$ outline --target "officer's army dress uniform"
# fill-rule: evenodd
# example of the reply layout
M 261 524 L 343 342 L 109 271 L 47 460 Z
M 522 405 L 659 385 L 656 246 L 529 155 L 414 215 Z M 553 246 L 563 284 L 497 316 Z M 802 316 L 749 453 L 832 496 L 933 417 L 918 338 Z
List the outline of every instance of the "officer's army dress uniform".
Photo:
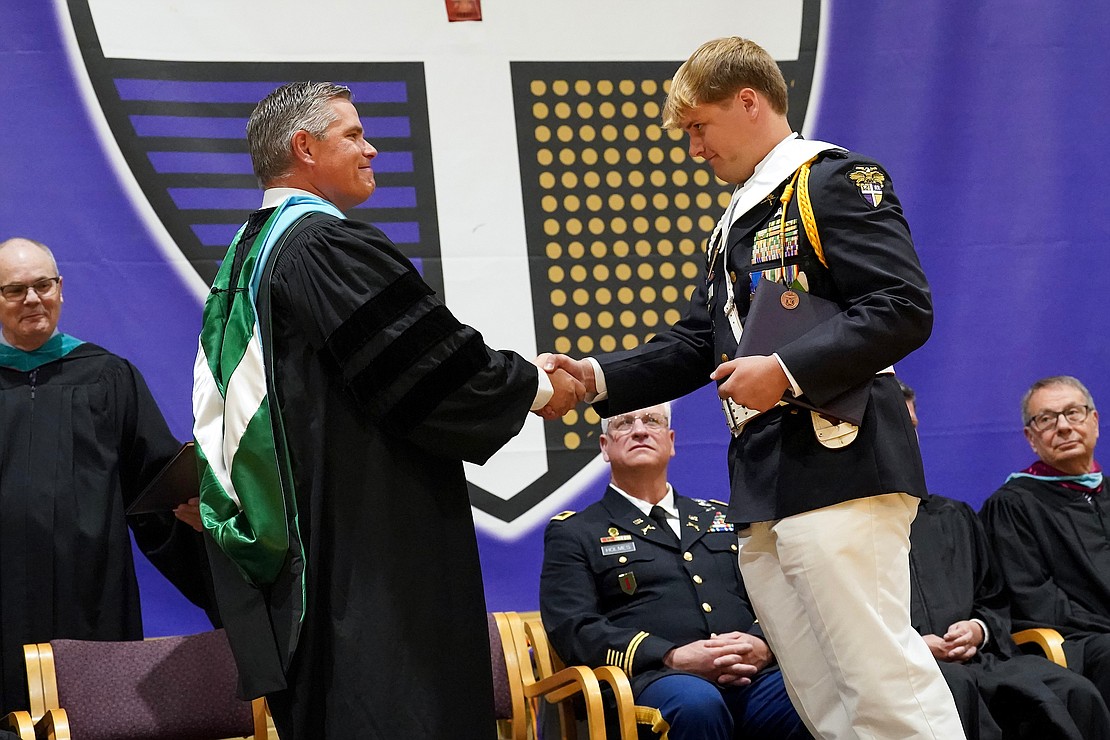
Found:
M 555 517 L 546 528 L 540 603 L 544 626 L 557 653 L 568 664 L 620 666 L 630 677 L 635 695 L 660 676 L 675 672 L 662 663 L 666 653 L 676 647 L 722 633 L 740 630 L 763 638 L 742 584 L 737 563 L 737 540 L 733 525 L 726 523 L 723 503 L 675 496 L 682 540 L 678 543 L 668 525 L 656 523 L 610 487 L 601 500 L 578 513 L 566 512 Z

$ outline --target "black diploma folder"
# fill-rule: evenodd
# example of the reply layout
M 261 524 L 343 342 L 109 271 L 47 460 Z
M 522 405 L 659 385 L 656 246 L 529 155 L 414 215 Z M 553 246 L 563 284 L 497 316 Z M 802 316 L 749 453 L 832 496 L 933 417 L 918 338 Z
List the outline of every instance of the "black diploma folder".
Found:
M 154 513 L 167 513 L 192 498 L 199 496 L 199 478 L 194 443 L 190 441 L 185 444 L 142 491 L 126 510 L 127 515 Z
M 820 324 L 840 313 L 841 309 L 835 302 L 798 290 L 790 289 L 775 280 L 761 279 L 758 284 L 743 329 L 736 356 L 769 356 L 785 345 L 801 337 Z M 803 396 L 795 397 L 788 391 L 781 400 L 858 426 L 861 422 L 869 399 L 872 377 L 818 407 Z M 783 298 L 788 291 L 793 295 Z M 796 303 L 792 309 L 786 307 Z

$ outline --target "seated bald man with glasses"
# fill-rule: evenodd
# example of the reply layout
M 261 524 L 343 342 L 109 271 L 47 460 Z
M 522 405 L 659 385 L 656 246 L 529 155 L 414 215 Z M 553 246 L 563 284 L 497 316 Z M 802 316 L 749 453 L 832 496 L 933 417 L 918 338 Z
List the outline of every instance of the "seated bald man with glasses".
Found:
M 781 676 L 754 616 L 739 573 L 735 531 L 725 520 L 726 504 L 677 495 L 667 479 L 667 468 L 675 449 L 669 403 L 602 420 L 601 454 L 611 467 L 611 483 L 600 501 L 577 513 L 564 511 L 547 526 L 539 599 L 544 625 L 558 654 L 569 664 L 617 665 L 629 673 L 637 705 L 657 711 L 643 714 L 649 725 L 673 740 L 810 738 L 790 702 Z
M 1021 402 L 1025 436 L 1038 459 L 1030 466 L 1014 474 L 986 501 L 980 513 L 1011 595 L 1011 607 L 1015 630 L 1036 626 L 1054 627 L 1063 634 L 1068 667 L 1092 680 L 1110 705 L 1110 507 L 1107 503 L 1102 469 L 1093 456 L 1099 433 L 1098 413 L 1089 390 L 1072 376 L 1054 376 L 1035 382 Z
M 199 533 L 199 507 L 195 501 L 178 508 L 179 522 L 169 512 L 124 518 L 125 509 L 180 448 L 138 370 L 131 363 L 105 349 L 58 331 L 63 283 L 53 255 L 45 245 L 29 239 L 15 238 L 0 242 L 0 508 L 0 715 L 28 708 L 22 645 L 60 638 L 103 640 L 143 639 L 138 589 L 128 528 L 153 564 L 199 606 L 209 606 L 207 566 Z

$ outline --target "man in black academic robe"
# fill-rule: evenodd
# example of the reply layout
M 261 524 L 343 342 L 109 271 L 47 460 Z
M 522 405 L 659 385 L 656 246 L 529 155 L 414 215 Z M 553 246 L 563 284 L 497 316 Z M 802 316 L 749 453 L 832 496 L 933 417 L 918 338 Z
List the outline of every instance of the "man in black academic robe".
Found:
M 1012 476 L 985 502 L 980 514 L 1009 590 L 1015 627 L 1054 627 L 1066 638 L 1063 647 L 1069 667 L 1092 680 L 1110 705 L 1110 514 L 1102 470 L 1093 455 L 1099 434 L 1098 414 L 1089 391 L 1080 381 L 1067 375 L 1038 380 L 1025 395 L 1022 406 L 1025 436 L 1038 460 Z
M 0 244 L 0 317 L 4 326 L 0 347 L 0 579 L 0 713 L 29 708 L 22 645 L 59 638 L 106 640 L 143 639 L 143 629 L 128 524 L 139 548 L 195 604 L 207 606 L 207 567 L 199 534 L 169 514 L 125 517 L 124 510 L 180 448 L 138 370 L 128 361 L 98 346 L 55 332 L 61 305 L 61 279 L 49 250 L 30 240 L 12 239 Z
M 921 504 L 911 530 L 911 614 L 914 628 L 925 637 L 953 693 L 969 739 L 1012 738 L 1083 740 L 1110 737 L 1110 713 L 1092 682 L 1039 656 L 1019 654 L 1011 638 L 1007 598 L 981 525 L 968 504 L 935 495 Z
M 380 229 L 335 215 L 368 199 L 375 186 L 371 162 L 377 151 L 366 141 L 348 89 L 324 83 L 291 83 L 260 102 L 247 127 L 258 180 L 266 186 L 261 210 L 251 216 L 225 264 L 236 264 L 272 231 L 270 219 L 294 202 L 311 204 L 319 218 L 285 230 L 267 260 L 256 306 L 262 331 L 268 406 L 289 458 L 281 486 L 295 492 L 287 558 L 272 583 L 251 582 L 224 549 L 210 547 L 218 598 L 246 696 L 266 694 L 281 738 L 376 738 L 382 740 L 494 736 L 491 668 L 482 579 L 463 460 L 482 463 L 520 430 L 530 409 L 540 410 L 551 398 L 567 409 L 582 397 L 581 386 L 566 375 L 551 377 L 517 354 L 488 349 L 477 331 L 457 321 Z M 210 461 L 223 445 L 208 450 L 204 399 L 195 394 L 196 438 Z M 206 307 L 205 332 L 219 330 Z M 273 131 L 294 131 L 290 140 Z

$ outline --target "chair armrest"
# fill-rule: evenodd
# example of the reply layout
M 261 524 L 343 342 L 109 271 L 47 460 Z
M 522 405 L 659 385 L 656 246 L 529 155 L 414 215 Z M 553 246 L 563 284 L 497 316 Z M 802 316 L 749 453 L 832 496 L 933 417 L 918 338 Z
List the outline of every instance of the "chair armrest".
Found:
M 0 717 L 0 728 L 17 734 L 21 740 L 34 740 L 34 727 L 29 713 L 25 711 L 14 711 L 3 717 Z
M 629 680 L 623 670 L 615 666 L 606 666 L 590 669 L 580 665 L 573 668 L 590 671 L 598 681 L 609 684 L 614 693 L 621 740 L 636 740 L 638 734 L 634 701 Z M 540 617 L 538 615 L 525 619 L 521 619 L 536 667 L 541 678 L 563 675 L 567 667 L 551 647 Z M 574 686 L 568 685 L 547 697 L 550 703 L 575 694 Z M 589 722 L 590 704 L 587 696 L 587 713 Z
M 593 670 L 599 680 L 609 684 L 614 693 L 616 701 L 616 709 L 618 716 L 621 740 L 636 740 L 638 736 L 637 720 L 634 700 L 629 680 L 623 670 L 615 666 L 602 666 Z
M 587 723 L 590 740 L 605 740 L 605 730 L 604 709 L 600 687 L 597 677 L 592 670 L 584 666 L 572 666 L 563 669 L 530 685 L 524 687 L 526 697 L 542 697 L 552 704 L 559 703 L 577 694 L 581 694 L 586 706 Z
M 1034 643 L 1039 647 L 1046 657 L 1062 667 L 1067 667 L 1067 661 L 1062 647 L 1064 639 L 1057 630 L 1050 628 L 1031 628 L 1014 633 L 1012 637 L 1015 643 L 1019 645 Z
M 71 736 L 68 721 L 68 717 L 64 709 L 49 709 L 34 726 L 35 736 L 38 740 L 71 740 Z

